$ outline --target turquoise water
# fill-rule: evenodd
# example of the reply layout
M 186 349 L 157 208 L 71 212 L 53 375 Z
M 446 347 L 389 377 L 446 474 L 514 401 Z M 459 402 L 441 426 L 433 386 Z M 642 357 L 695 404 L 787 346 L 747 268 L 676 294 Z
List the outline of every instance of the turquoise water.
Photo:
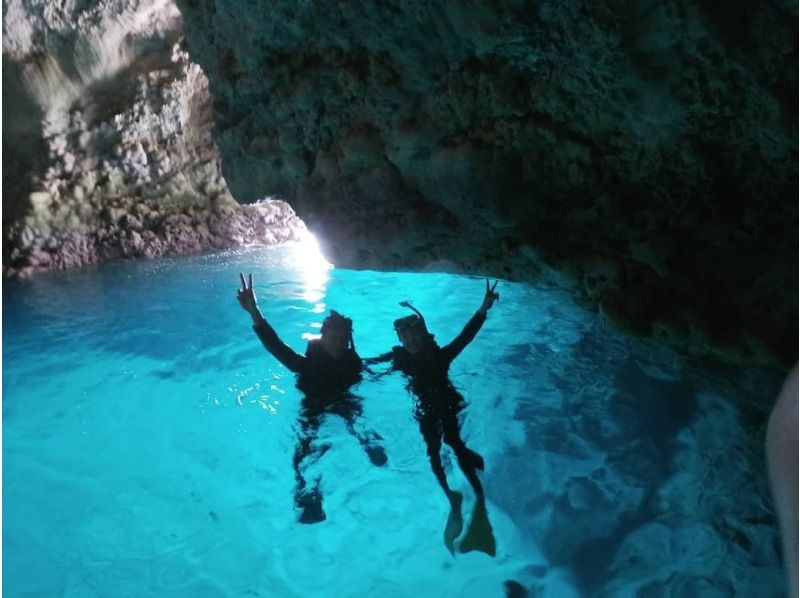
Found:
M 254 272 L 260 307 L 285 341 L 301 353 L 331 307 L 354 317 L 357 351 L 367 358 L 395 345 L 392 320 L 408 313 L 396 303 L 408 298 L 422 311 L 440 343 L 453 339 L 481 302 L 483 280 L 442 274 L 383 273 L 324 268 L 298 244 L 183 259 L 123 263 L 5 283 L 3 294 L 3 590 L 5 596 L 504 596 L 504 582 L 514 580 L 535 596 L 782 596 L 784 585 L 762 454 L 764 412 L 736 407 L 756 402 L 768 405 L 782 381 L 776 372 L 744 372 L 717 362 L 688 362 L 656 344 L 631 339 L 610 330 L 560 292 L 500 282 L 501 298 L 478 336 L 453 364 L 450 377 L 467 400 L 461 436 L 486 459 L 482 480 L 498 548 L 494 559 L 480 552 L 450 554 L 441 540 L 449 508 L 430 468 L 401 376 L 366 377 L 355 390 L 364 401 L 360 429 L 380 433 L 389 461 L 385 467 L 374 467 L 340 418 L 329 417 L 318 436 L 332 447 L 307 473 L 320 478 L 328 520 L 314 525 L 300 525 L 294 505 L 292 459 L 296 438 L 299 395 L 293 376 L 263 349 L 235 299 L 239 271 Z M 465 493 L 464 517 L 469 521 L 474 495 L 455 462 L 444 453 L 450 485 Z

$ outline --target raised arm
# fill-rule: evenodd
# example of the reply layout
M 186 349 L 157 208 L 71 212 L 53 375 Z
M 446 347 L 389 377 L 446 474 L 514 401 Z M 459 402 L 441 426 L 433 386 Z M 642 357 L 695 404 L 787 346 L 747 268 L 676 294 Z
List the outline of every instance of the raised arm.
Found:
M 240 305 L 252 318 L 254 330 L 267 350 L 286 367 L 293 372 L 301 372 L 305 366 L 306 358 L 292 350 L 289 346 L 282 342 L 275 331 L 264 318 L 259 309 L 253 288 L 253 277 L 250 273 L 248 279 L 249 285 L 245 280 L 244 275 L 240 273 L 242 288 L 238 290 L 237 297 Z
M 445 358 L 450 362 L 455 359 L 474 338 L 482 326 L 486 319 L 487 312 L 500 297 L 499 293 L 494 292 L 498 284 L 497 280 L 491 288 L 488 279 L 486 282 L 486 292 L 482 304 L 466 325 L 459 335 L 450 343 L 442 349 Z

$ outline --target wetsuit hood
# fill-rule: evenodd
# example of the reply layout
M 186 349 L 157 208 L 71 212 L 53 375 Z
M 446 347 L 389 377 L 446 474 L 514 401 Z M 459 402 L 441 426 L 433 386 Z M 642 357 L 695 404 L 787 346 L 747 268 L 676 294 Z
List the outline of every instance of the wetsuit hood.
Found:
M 335 310 L 331 310 L 329 316 L 323 321 L 321 329 L 321 334 L 325 334 L 327 330 L 337 329 L 342 331 L 349 335 L 349 349 L 355 351 L 353 335 L 353 324 L 352 319 L 344 316 Z

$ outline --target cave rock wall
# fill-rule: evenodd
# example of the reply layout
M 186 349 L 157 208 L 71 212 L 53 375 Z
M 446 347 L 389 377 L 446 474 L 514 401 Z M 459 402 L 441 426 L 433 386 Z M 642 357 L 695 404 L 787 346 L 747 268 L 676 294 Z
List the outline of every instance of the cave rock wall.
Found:
M 797 4 L 761 1 L 718 3 L 702 0 L 612 2 L 335 2 L 178 0 L 186 25 L 188 51 L 209 76 L 214 105 L 215 138 L 223 158 L 223 171 L 234 196 L 244 203 L 269 193 L 285 198 L 320 238 L 326 252 L 338 266 L 443 269 L 551 283 L 571 289 L 619 326 L 700 349 L 709 347 L 738 355 L 795 358 L 797 319 Z
M 191 253 L 258 242 L 274 242 L 294 238 L 302 225 L 284 202 L 262 202 L 244 207 L 234 201 L 221 174 L 219 155 L 211 135 L 211 100 L 205 75 L 182 48 L 183 22 L 174 3 L 161 0 L 105 0 L 101 2 L 12 0 L 4 1 L 3 72 L 3 273 L 24 276 L 43 270 L 79 266 L 109 259 Z

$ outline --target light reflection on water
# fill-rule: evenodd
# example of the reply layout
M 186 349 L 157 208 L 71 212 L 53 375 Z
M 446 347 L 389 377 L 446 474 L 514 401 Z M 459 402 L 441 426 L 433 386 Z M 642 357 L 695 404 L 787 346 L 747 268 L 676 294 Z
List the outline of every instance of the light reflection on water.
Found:
M 325 296 L 326 286 L 330 278 L 330 272 L 333 268 L 333 264 L 329 263 L 321 252 L 316 238 L 310 232 L 306 231 L 301 236 L 301 240 L 297 243 L 292 245 L 292 262 L 300 270 L 305 287 L 303 299 L 310 303 L 317 303 L 316 310 L 321 304 L 324 312 L 324 303 L 320 303 Z

